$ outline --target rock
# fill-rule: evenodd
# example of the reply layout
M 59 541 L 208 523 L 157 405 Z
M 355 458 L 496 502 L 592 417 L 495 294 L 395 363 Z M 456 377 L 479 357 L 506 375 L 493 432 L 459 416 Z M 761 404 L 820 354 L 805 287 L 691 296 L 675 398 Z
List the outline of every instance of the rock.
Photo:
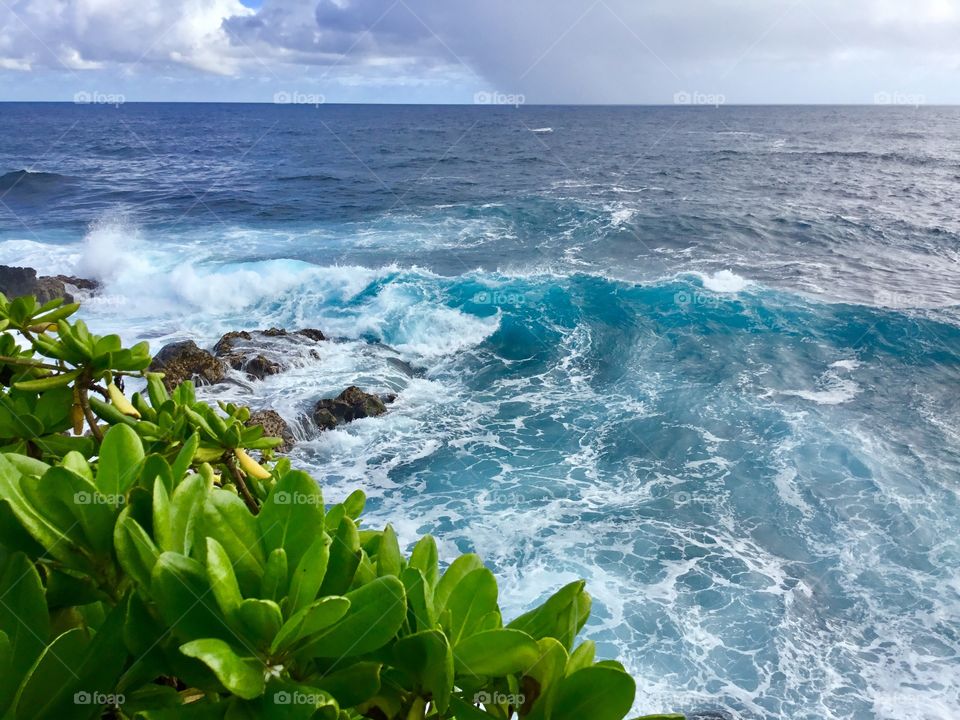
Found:
M 33 295 L 42 304 L 56 298 L 62 298 L 67 302 L 73 302 L 74 298 L 65 288 L 63 281 L 55 277 L 38 277 L 35 269 L 27 267 L 0 266 L 0 290 L 9 300 L 24 295 Z
M 167 344 L 155 356 L 149 368 L 152 371 L 165 373 L 163 381 L 167 389 L 172 389 L 185 380 L 194 380 L 202 384 L 214 384 L 222 381 L 226 375 L 227 365 L 207 351 L 200 348 L 191 340 Z
M 283 369 L 280 363 L 274 361 L 261 354 L 256 355 L 256 356 L 245 361 L 240 369 L 252 376 L 258 379 L 263 379 L 267 376 L 277 374 Z
M 280 452 L 286 452 L 290 450 L 295 443 L 295 439 L 291 429 L 287 422 L 273 409 L 254 411 L 245 425 L 250 426 L 261 425 L 264 429 L 264 435 L 272 437 L 278 437 L 284 439 L 284 444 L 275 449 Z
M 50 276 L 66 285 L 71 285 L 81 290 L 96 291 L 100 289 L 101 285 L 99 281 L 73 276 L 62 275 Z
M 339 425 L 358 419 L 383 415 L 386 411 L 386 407 L 383 401 L 376 396 L 365 392 L 355 386 L 350 386 L 334 399 L 323 399 L 317 402 L 313 411 L 313 420 L 321 430 L 331 429 Z
M 296 331 L 297 334 L 304 336 L 316 342 L 325 341 L 327 338 L 321 331 L 316 329 L 307 328 L 305 329 L 301 329 Z
M 223 335 L 214 346 L 213 350 L 214 354 L 221 357 L 233 353 L 235 344 L 237 340 L 251 340 L 252 338 L 250 333 L 246 331 L 232 331 Z
M 247 373 L 251 379 L 261 379 L 278 373 L 285 369 L 285 357 L 291 350 L 298 355 L 303 353 L 302 346 L 309 341 L 318 342 L 326 339 L 321 331 L 313 329 L 299 330 L 293 333 L 281 328 L 270 328 L 265 330 L 241 331 L 232 331 L 225 334 L 218 340 L 213 349 L 214 355 L 228 364 L 231 368 Z M 315 350 L 308 351 L 312 357 L 318 357 Z

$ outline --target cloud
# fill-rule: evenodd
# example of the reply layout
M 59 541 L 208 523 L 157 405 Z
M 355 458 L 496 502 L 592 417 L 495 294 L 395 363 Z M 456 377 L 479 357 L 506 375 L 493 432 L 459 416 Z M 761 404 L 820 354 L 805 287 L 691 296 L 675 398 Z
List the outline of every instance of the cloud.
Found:
M 434 86 L 447 89 L 448 100 L 468 101 L 471 91 L 486 90 L 523 94 L 533 102 L 667 102 L 679 89 L 718 92 L 735 101 L 866 101 L 876 90 L 912 89 L 960 102 L 956 73 L 960 63 L 960 4 L 952 0 L 845 0 L 691 0 L 682 4 L 672 0 L 457 0 L 266 0 L 254 11 L 237 0 L 144 0 L 135 7 L 118 0 L 5 0 L 0 3 L 0 73 L 107 72 L 160 76 L 185 72 L 273 82 L 322 82 L 336 89 L 367 87 L 382 94 L 390 87 Z

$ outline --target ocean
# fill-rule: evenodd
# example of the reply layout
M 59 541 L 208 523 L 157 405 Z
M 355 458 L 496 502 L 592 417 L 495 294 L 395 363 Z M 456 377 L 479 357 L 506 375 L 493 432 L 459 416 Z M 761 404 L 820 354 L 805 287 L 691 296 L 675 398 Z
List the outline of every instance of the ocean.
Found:
M 960 472 L 960 109 L 928 107 L 547 107 L 0 104 L 0 262 L 98 278 L 104 291 L 80 311 L 95 330 L 161 345 L 189 337 L 208 347 L 227 329 L 315 327 L 340 340 L 262 382 L 206 388 L 205 395 L 276 409 L 293 423 L 301 441 L 292 454 L 318 478 L 329 503 L 359 486 L 368 493 L 367 526 L 393 523 L 404 545 L 432 532 L 446 557 L 477 550 L 500 578 L 505 615 L 516 615 L 572 578 L 587 578 L 595 608 L 586 632 L 604 657 L 619 657 L 638 680 L 638 711 L 684 711 L 692 718 L 955 718 L 960 716 Z M 320 434 L 298 419 L 319 399 L 351 385 L 399 395 L 388 414 Z

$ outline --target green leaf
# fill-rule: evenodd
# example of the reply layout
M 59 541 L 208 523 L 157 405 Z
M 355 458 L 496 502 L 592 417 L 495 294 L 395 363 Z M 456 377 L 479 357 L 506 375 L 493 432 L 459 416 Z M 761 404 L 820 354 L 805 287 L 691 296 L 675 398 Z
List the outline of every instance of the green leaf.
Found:
M 27 392 L 42 392 L 68 385 L 81 374 L 82 369 L 77 369 L 72 371 L 48 375 L 38 379 L 18 382 L 14 384 L 15 389 Z
M 428 584 L 432 588 L 437 585 L 438 575 L 438 555 L 436 543 L 432 536 L 426 535 L 420 539 L 414 547 L 411 554 L 409 566 L 420 570 Z
M 144 451 L 140 438 L 133 429 L 126 425 L 115 425 L 106 432 L 100 448 L 96 478 L 96 486 L 105 497 L 115 499 L 125 494 L 138 477 L 139 467 L 144 458 Z M 120 504 L 118 499 L 114 504 Z
M 236 613 L 243 599 L 240 590 L 234 571 L 233 565 L 227 553 L 216 539 L 208 536 L 206 561 L 207 565 L 207 572 L 214 596 L 223 615 L 231 624 L 236 625 Z
M 399 576 L 404 564 L 397 537 L 392 525 L 388 524 L 384 530 L 380 541 L 377 556 L 377 576 L 383 576 L 390 575 L 395 576 Z
M 254 598 L 250 598 L 242 601 L 237 611 L 237 621 L 243 635 L 250 640 L 258 648 L 265 649 L 269 647 L 279 632 L 283 623 L 282 613 L 279 606 L 274 601 Z
M 593 641 L 587 640 L 582 643 L 571 653 L 565 669 L 565 674 L 569 675 L 581 669 L 591 666 L 594 662 L 596 647 Z
M 158 544 L 163 550 L 185 554 L 189 552 L 194 534 L 194 527 L 202 513 L 209 487 L 205 478 L 199 474 L 191 474 L 186 477 L 175 489 L 168 503 L 164 498 L 166 491 L 154 484 L 154 512 L 153 517 L 154 533 L 157 538 Z
M 19 673 L 14 669 L 13 650 L 9 637 L 4 631 L 0 631 L 0 717 L 2 717 L 13 700 L 20 680 Z
M 454 647 L 458 647 L 462 639 L 466 638 L 485 627 L 487 616 L 498 611 L 497 599 L 498 591 L 495 577 L 489 569 L 483 567 L 472 571 L 463 577 L 451 593 L 446 608 L 449 612 L 448 632 L 450 640 Z
M 260 596 L 278 602 L 282 600 L 287 594 L 288 588 L 288 566 L 286 553 L 283 548 L 277 548 L 270 553 L 267 559 L 260 590 Z
M 227 643 L 217 639 L 207 638 L 189 642 L 180 646 L 180 651 L 185 655 L 198 659 L 209 667 L 228 690 L 239 697 L 246 699 L 252 699 L 261 696 L 265 689 L 265 669 L 262 664 L 254 658 L 239 657 Z
M 47 648 L 21 689 L 17 710 L 17 718 L 36 720 L 99 716 L 100 710 L 97 700 L 101 695 L 110 696 L 129 654 L 122 641 L 124 607 L 118 606 L 107 615 L 91 639 L 83 630 L 78 635 L 72 630 L 60 636 Z M 75 702 L 79 693 L 84 693 L 94 701 L 90 706 Z
M 524 631 L 536 639 L 551 637 L 558 639 L 568 651 L 572 649 L 575 637 L 589 613 L 590 600 L 584 589 L 585 581 L 579 580 L 565 586 L 545 601 L 542 605 L 510 622 L 507 627 Z
M 195 528 L 199 540 L 205 537 L 214 537 L 223 547 L 232 562 L 241 591 L 247 597 L 254 596 L 259 590 L 264 570 L 265 560 L 257 529 L 257 517 L 252 515 L 244 503 L 237 495 L 225 490 L 215 488 L 210 491 L 204 504 L 202 524 L 198 524 Z
M 441 713 L 445 713 L 449 706 L 449 702 L 454 683 L 454 660 L 453 653 L 445 635 L 440 630 L 428 630 L 404 637 L 395 644 L 393 651 L 396 666 L 411 676 L 417 693 L 430 696 Z
M 68 535 L 78 524 L 91 553 L 101 556 L 109 556 L 112 545 L 112 537 L 116 514 L 114 499 L 104 497 L 91 481 L 63 467 L 52 467 L 41 479 L 25 478 L 20 485 L 36 506 L 53 521 L 55 512 L 63 516 L 60 526 Z
M 436 623 L 436 618 L 433 605 L 433 591 L 427 583 L 420 568 L 407 567 L 401 574 L 401 579 L 404 585 L 410 611 L 417 630 L 428 630 L 433 629 Z
M 290 471 L 278 481 L 263 506 L 257 520 L 264 547 L 268 552 L 281 547 L 285 549 L 289 566 L 296 567 L 304 554 L 324 527 L 324 509 L 322 495 L 315 480 L 303 471 Z
M 500 628 L 480 632 L 466 638 L 454 647 L 454 657 L 457 674 L 464 674 L 472 677 L 485 676 L 501 677 L 515 673 L 525 673 L 536 664 L 540 657 L 539 647 L 534 639 L 521 631 Z
M 114 529 L 114 543 L 118 560 L 125 572 L 144 589 L 149 588 L 152 582 L 152 573 L 159 557 L 159 550 L 145 531 L 133 518 L 128 507 L 122 511 Z
M 91 570 L 91 564 L 78 543 L 76 535 L 68 535 L 43 516 L 28 499 L 21 487 L 21 474 L 8 459 L 8 456 L 0 456 L 0 496 L 9 503 L 10 507 L 24 528 L 44 549 L 48 553 L 69 567 L 86 572 Z
M 175 483 L 180 482 L 189 469 L 199 446 L 200 438 L 198 433 L 193 433 L 186 441 L 178 454 L 171 467 L 172 474 Z
M 594 720 L 622 720 L 630 710 L 634 701 L 636 688 L 634 680 L 627 674 L 611 668 L 593 666 L 579 670 L 563 679 L 558 686 L 551 720 L 579 720 L 587 716 Z
M 319 595 L 341 595 L 349 589 L 360 562 L 361 554 L 359 538 L 355 524 L 349 518 L 344 517 L 337 529 L 330 548 L 330 554 L 326 572 L 320 590 Z
M 445 609 L 450 595 L 454 589 L 467 574 L 484 566 L 481 560 L 476 554 L 466 554 L 459 557 L 450 565 L 437 584 L 434 596 L 435 609 L 438 617 L 442 614 Z
M 162 617 L 176 637 L 186 640 L 208 637 L 212 637 L 229 640 L 235 637 L 227 627 L 219 611 L 203 566 L 191 559 L 175 553 L 165 552 L 160 555 L 152 572 L 151 593 Z
M 382 665 L 376 662 L 360 661 L 349 667 L 341 669 L 323 676 L 310 678 L 310 684 L 325 691 L 335 698 L 341 707 L 355 707 L 375 696 L 380 689 L 381 685 L 380 674 Z
M 50 634 L 50 619 L 47 613 L 47 603 L 38 571 L 22 552 L 11 555 L 0 579 L 0 629 L 5 635 L 14 672 L 0 676 L 0 698 L 11 700 L 21 678 L 39 657 Z
M 341 620 L 311 641 L 304 652 L 319 657 L 351 657 L 371 652 L 387 644 L 396 634 L 402 625 L 406 611 L 406 603 L 403 586 L 398 578 L 390 576 L 380 578 L 349 593 L 345 596 L 351 603 L 350 609 Z
M 311 604 L 317 596 L 326 573 L 329 560 L 331 539 L 324 531 L 316 538 L 301 558 L 294 571 L 290 583 L 287 604 L 288 611 L 292 614 Z
M 287 649 L 296 643 L 338 622 L 347 612 L 350 606 L 350 602 L 346 597 L 328 596 L 315 601 L 292 616 L 282 627 L 272 642 L 270 649 L 271 654 Z

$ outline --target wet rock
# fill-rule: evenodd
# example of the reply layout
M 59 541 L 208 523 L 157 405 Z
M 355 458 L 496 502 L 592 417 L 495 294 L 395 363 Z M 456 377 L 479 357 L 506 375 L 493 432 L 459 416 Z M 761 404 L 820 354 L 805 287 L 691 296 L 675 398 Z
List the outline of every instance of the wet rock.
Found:
M 193 380 L 201 384 L 214 384 L 222 381 L 226 374 L 227 364 L 207 351 L 200 348 L 191 340 L 167 344 L 155 356 L 150 366 L 151 371 L 164 373 L 163 383 L 168 389 L 172 389 L 185 380 Z
M 323 399 L 317 402 L 312 413 L 313 420 L 321 430 L 328 430 L 357 419 L 379 416 L 386 412 L 386 407 L 383 401 L 379 397 L 365 392 L 355 386 L 350 386 L 334 399 Z
M 250 426 L 261 425 L 264 429 L 264 435 L 271 437 L 278 437 L 284 440 L 284 444 L 275 449 L 280 452 L 287 452 L 292 448 L 295 443 L 295 438 L 289 424 L 273 409 L 254 411 L 245 425 Z
M 218 340 L 213 349 L 214 355 L 224 361 L 233 369 L 244 372 L 252 379 L 261 379 L 281 372 L 288 365 L 286 355 L 295 353 L 302 354 L 303 343 L 311 344 L 326 339 L 321 331 L 313 329 L 299 330 L 293 333 L 281 328 L 270 328 L 265 330 L 241 331 L 232 331 L 225 334 Z M 310 349 L 310 356 L 318 358 L 316 350 Z
M 241 369 L 249 375 L 262 380 L 267 376 L 279 373 L 283 368 L 279 363 L 268 358 L 262 354 L 259 354 L 254 357 L 246 360 L 242 365 Z
M 246 331 L 232 331 L 223 335 L 214 346 L 213 351 L 216 356 L 221 357 L 234 353 L 235 346 L 238 340 L 249 340 L 253 339 L 250 333 Z
M 71 285 L 79 289 L 93 292 L 101 289 L 101 284 L 99 281 L 73 276 L 61 275 L 51 276 L 65 285 Z
M 320 330 L 308 328 L 296 330 L 296 334 L 299 334 L 317 342 L 325 341 L 327 338 Z

